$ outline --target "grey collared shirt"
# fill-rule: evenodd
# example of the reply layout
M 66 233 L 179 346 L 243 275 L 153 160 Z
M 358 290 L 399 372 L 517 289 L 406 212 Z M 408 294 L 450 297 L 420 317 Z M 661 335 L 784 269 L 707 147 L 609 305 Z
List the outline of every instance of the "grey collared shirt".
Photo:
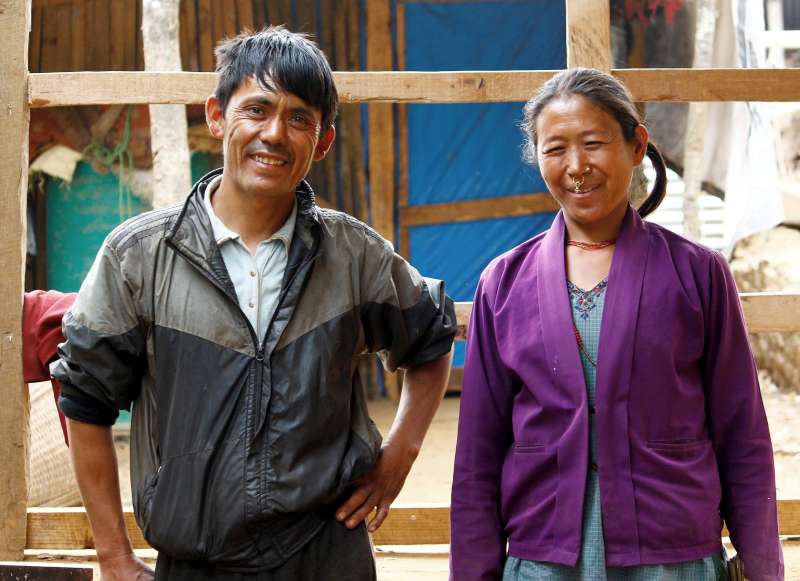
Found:
M 221 176 L 217 176 L 208 186 L 204 198 L 204 205 L 210 219 L 215 240 L 219 247 L 225 264 L 236 291 L 239 304 L 256 332 L 259 342 L 263 343 L 266 331 L 277 305 L 294 230 L 297 212 L 297 205 L 296 201 L 286 222 L 272 236 L 258 244 L 255 255 L 251 253 L 238 234 L 226 226 L 215 213 L 211 201 L 221 181 Z

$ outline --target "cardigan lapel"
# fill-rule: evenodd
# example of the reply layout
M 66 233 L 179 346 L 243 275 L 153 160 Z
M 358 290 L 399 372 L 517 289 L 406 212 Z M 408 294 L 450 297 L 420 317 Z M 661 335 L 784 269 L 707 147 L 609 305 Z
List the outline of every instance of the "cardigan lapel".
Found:
M 573 329 L 573 323 L 566 281 L 565 255 L 564 251 L 565 225 L 562 212 L 560 210 L 542 242 L 541 257 L 537 266 L 537 286 L 541 317 L 542 336 L 548 364 L 552 374 L 553 383 L 559 392 L 560 397 L 572 403 L 576 409 L 587 404 L 586 387 L 579 353 Z
M 616 518 L 604 520 L 604 538 L 609 549 L 617 552 L 638 546 L 638 534 L 630 458 L 629 433 L 629 396 L 631 388 L 631 377 L 641 296 L 649 249 L 649 237 L 644 223 L 635 210 L 629 206 L 618 239 L 610 271 L 600 333 L 596 387 L 597 410 L 595 422 L 598 462 L 600 468 L 601 502 L 606 515 L 613 509 Z

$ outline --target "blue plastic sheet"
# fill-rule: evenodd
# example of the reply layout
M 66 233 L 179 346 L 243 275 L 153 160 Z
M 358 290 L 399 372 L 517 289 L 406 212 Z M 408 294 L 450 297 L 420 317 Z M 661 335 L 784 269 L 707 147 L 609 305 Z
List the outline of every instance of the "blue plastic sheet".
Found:
M 409 154 L 409 206 L 498 197 L 547 191 L 538 171 L 521 161 L 522 132 L 519 127 L 523 103 L 409 105 L 407 109 Z M 566 65 L 565 40 L 565 3 L 548 0 L 492 0 L 480 2 L 406 2 L 405 7 L 405 58 L 407 71 L 563 69 Z M 425 275 L 445 279 L 450 294 L 458 301 L 471 300 L 481 271 L 491 259 L 544 230 L 551 224 L 553 213 L 410 228 L 411 262 Z M 458 345 L 454 364 L 463 365 L 463 345 Z

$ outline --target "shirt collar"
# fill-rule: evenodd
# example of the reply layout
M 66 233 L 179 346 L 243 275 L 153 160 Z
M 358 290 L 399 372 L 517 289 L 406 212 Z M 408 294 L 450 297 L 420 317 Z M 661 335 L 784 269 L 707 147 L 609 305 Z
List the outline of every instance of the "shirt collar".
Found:
M 239 239 L 240 235 L 226 226 L 216 214 L 211 203 L 211 199 L 222 181 L 222 176 L 218 175 L 207 185 L 203 199 L 203 203 L 211 223 L 214 238 L 218 246 L 226 242 Z M 266 242 L 280 240 L 285 246 L 288 253 L 292 240 L 297 214 L 297 203 L 295 199 L 289 216 L 286 221 Z

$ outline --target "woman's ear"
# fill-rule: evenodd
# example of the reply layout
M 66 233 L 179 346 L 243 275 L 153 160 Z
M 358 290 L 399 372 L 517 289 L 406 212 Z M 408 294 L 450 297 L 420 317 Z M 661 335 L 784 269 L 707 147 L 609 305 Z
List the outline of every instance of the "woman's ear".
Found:
M 210 133 L 216 138 L 221 140 L 224 136 L 224 113 L 221 108 L 220 103 L 216 96 L 212 95 L 207 98 L 205 105 L 206 120 Z
M 633 149 L 634 157 L 634 165 L 639 165 L 643 160 L 646 154 L 648 142 L 649 142 L 649 133 L 645 126 L 640 123 L 634 130 L 634 151 Z

